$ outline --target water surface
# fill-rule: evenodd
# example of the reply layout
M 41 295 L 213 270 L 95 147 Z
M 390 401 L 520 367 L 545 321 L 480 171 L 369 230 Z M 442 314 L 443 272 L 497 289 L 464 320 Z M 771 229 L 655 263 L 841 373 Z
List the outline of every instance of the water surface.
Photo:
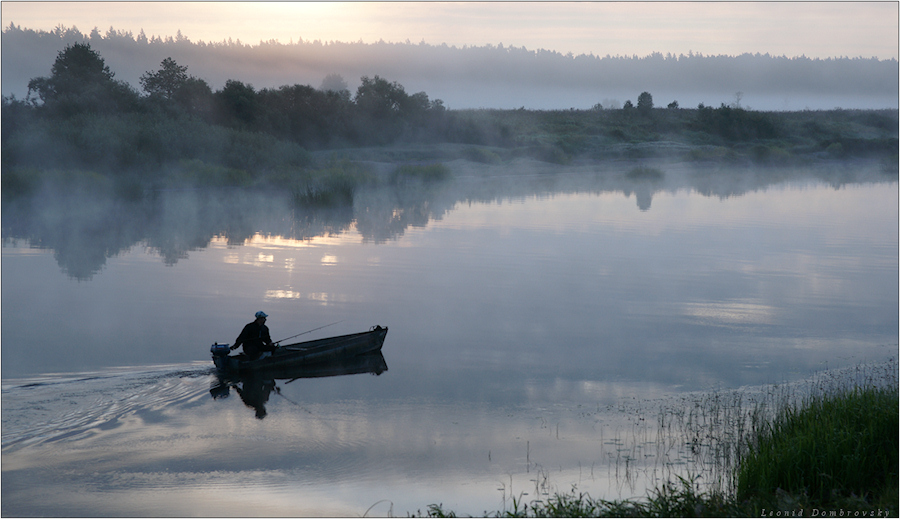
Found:
M 2 286 L 3 462 L 2 513 L 9 515 L 407 515 L 436 502 L 465 515 L 500 509 L 514 496 L 538 497 L 543 491 L 579 488 L 596 497 L 634 497 L 694 462 L 682 447 L 660 452 L 656 436 L 658 406 L 691 392 L 732 389 L 803 379 L 818 371 L 886 360 L 896 355 L 898 322 L 898 196 L 896 179 L 877 167 L 740 170 L 664 165 L 647 178 L 628 174 L 632 165 L 540 171 L 455 164 L 455 182 L 358 192 L 352 209 L 307 214 L 283 205 L 278 198 L 230 193 L 169 192 L 137 208 L 121 202 L 5 208 Z M 386 372 L 274 381 L 261 420 L 236 391 L 252 385 L 242 380 L 223 399 L 208 359 L 209 343 L 231 342 L 258 309 L 266 310 L 274 339 L 339 321 L 302 339 L 357 332 L 379 324 L 390 328 L 383 350 Z

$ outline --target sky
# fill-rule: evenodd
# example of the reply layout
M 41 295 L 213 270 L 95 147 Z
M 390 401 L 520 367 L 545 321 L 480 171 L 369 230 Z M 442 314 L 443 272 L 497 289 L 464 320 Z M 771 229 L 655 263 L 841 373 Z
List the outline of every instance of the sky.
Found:
M 377 41 L 479 46 L 490 44 L 552 50 L 563 53 L 604 55 L 643 56 L 655 52 L 719 54 L 766 53 L 780 56 L 898 58 L 898 2 L 398 2 L 29 2 L 3 1 L 2 26 L 13 23 L 24 28 L 49 31 L 59 25 L 75 27 L 86 33 L 96 26 L 103 34 L 111 27 L 137 35 L 142 30 L 149 36 L 174 36 L 179 31 L 192 41 L 220 42 L 229 38 L 251 44 L 274 39 L 283 43 L 311 40 L 373 43 Z

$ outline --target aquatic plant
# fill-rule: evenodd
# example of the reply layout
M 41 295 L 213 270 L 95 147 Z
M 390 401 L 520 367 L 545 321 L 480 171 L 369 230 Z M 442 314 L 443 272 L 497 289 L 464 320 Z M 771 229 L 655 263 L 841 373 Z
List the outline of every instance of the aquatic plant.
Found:
M 296 205 L 306 208 L 326 208 L 340 206 L 352 206 L 355 193 L 359 186 L 375 182 L 375 176 L 363 165 L 346 160 L 336 160 L 329 163 L 326 167 L 302 171 L 298 173 L 286 172 L 279 177 L 273 178 L 274 182 L 290 186 L 293 200 Z

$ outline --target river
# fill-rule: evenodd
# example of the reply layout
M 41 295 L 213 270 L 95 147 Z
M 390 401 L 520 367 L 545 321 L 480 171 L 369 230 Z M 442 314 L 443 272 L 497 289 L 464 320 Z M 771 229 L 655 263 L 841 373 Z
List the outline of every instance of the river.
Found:
M 4 205 L 2 264 L 2 514 L 8 516 L 385 516 L 423 513 L 432 502 L 461 514 L 479 515 L 575 486 L 597 498 L 636 498 L 674 474 L 684 474 L 704 464 L 682 447 L 660 450 L 659 409 L 692 395 L 753 389 L 807 379 L 818 372 L 896 360 L 898 337 L 898 177 L 876 164 L 837 164 L 784 168 L 732 168 L 674 163 L 552 167 L 524 161 L 502 166 L 452 163 L 453 181 L 358 190 L 352 208 L 303 212 L 272 193 L 172 190 L 138 202 L 71 197 Z M 251 381 L 220 381 L 209 362 L 209 344 L 232 341 L 257 310 L 265 310 L 274 340 L 324 326 L 297 341 L 388 326 L 381 368 L 337 376 L 275 380 L 263 390 L 262 411 L 246 403 Z

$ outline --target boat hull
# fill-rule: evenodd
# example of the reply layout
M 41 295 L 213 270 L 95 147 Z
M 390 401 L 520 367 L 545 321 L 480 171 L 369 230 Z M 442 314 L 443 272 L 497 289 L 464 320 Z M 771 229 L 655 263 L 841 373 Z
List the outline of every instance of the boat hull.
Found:
M 269 356 L 254 360 L 248 360 L 243 354 L 235 355 L 213 355 L 213 361 L 218 369 L 224 371 L 241 372 L 278 369 L 320 364 L 334 364 L 346 359 L 352 359 L 358 356 L 380 351 L 388 331 L 387 327 L 375 326 L 370 331 L 280 346 Z

